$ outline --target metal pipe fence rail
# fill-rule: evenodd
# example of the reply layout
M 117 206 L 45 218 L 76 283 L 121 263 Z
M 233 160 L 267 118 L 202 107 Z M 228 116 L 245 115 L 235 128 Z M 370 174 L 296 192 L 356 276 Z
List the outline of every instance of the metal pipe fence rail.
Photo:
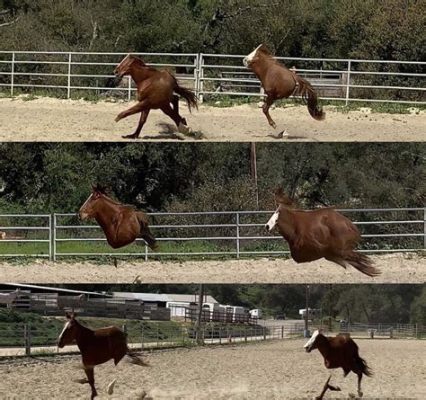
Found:
M 142 239 L 137 239 L 135 243 L 114 252 L 107 244 L 103 233 L 97 224 L 83 225 L 74 214 L 65 213 L 49 215 L 22 215 L 16 214 L 0 215 L 0 231 L 6 231 L 6 240 L 0 240 L 0 257 L 44 257 L 54 261 L 67 258 L 130 257 L 148 259 L 187 259 L 193 257 L 235 258 L 248 257 L 267 257 L 284 256 L 289 254 L 288 246 L 280 235 L 267 233 L 263 227 L 274 211 L 231 211 L 221 212 L 149 213 L 152 231 L 160 245 L 160 251 L 156 252 L 151 251 Z M 360 251 L 370 253 L 387 253 L 424 251 L 426 247 L 426 208 L 391 208 L 389 209 L 348 209 L 338 210 L 350 218 L 360 228 L 363 239 Z M 33 222 L 22 223 L 29 220 Z
M 117 88 L 108 87 L 108 79 L 113 77 L 113 69 L 127 53 L 0 51 L 0 91 L 12 96 L 22 92 L 43 91 L 66 98 L 96 95 L 115 95 L 130 102 L 135 88 L 130 79 L 125 81 L 125 85 Z M 377 102 L 421 105 L 426 103 L 426 88 L 424 83 L 426 62 L 418 61 L 404 61 L 304 58 L 276 57 L 290 66 L 296 66 L 298 73 L 311 81 L 322 99 L 341 101 L 347 105 L 351 102 Z M 263 97 L 258 79 L 242 65 L 243 55 L 206 54 L 190 53 L 186 54 L 172 53 L 135 53 L 152 66 L 171 69 L 184 84 L 195 91 L 201 102 L 207 96 L 216 98 L 227 96 Z
M 58 319 L 55 323 L 47 320 L 44 324 L 24 323 L 8 323 L 0 322 L 0 355 L 30 355 L 36 353 L 56 352 L 57 340 L 64 324 Z M 179 347 L 195 345 L 195 329 L 193 324 L 182 324 L 166 325 L 152 322 L 148 324 L 143 322 L 131 323 L 126 323 L 120 326 L 127 335 L 129 344 L 146 349 L 170 347 Z M 275 326 L 252 326 L 231 324 L 223 325 L 217 325 L 203 324 L 202 329 L 202 337 L 205 344 L 216 344 L 243 343 L 267 340 L 286 339 L 303 335 L 303 323 L 301 327 Z M 62 351 L 70 351 L 68 347 Z M 90 324 L 93 329 L 93 320 Z

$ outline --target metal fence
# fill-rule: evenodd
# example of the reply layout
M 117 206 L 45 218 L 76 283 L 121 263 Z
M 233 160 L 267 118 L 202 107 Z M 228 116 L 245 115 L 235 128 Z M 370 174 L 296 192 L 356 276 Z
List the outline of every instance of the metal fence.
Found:
M 63 327 L 63 320 L 46 319 L 43 323 L 8 323 L 0 322 L 0 356 L 21 355 L 29 355 L 36 353 L 56 352 L 57 339 Z M 219 344 L 244 343 L 258 341 L 280 339 L 303 336 L 303 323 L 290 325 L 272 326 L 225 324 L 221 325 L 215 324 L 203 324 L 201 328 L 201 335 L 205 344 Z M 129 344 L 145 349 L 171 347 L 181 347 L 195 344 L 195 329 L 193 324 L 169 324 L 150 322 L 151 323 L 140 322 L 126 323 L 120 327 L 126 332 Z M 98 322 L 92 320 L 88 325 L 94 329 L 100 327 Z M 72 346 L 64 349 L 63 351 L 79 351 Z
M 113 69 L 127 53 L 45 52 L 0 51 L 0 90 L 12 96 L 21 93 L 44 91 L 67 98 L 89 95 L 114 95 L 130 100 L 135 89 L 130 79 L 126 81 L 125 87 L 111 88 L 107 83 L 113 76 Z M 426 62 L 416 61 L 401 61 L 278 57 L 288 65 L 297 67 L 297 72 L 311 81 L 323 99 L 348 102 L 378 102 L 416 104 L 426 104 L 426 88 L 424 84 Z M 263 96 L 259 80 L 242 65 L 243 55 L 158 53 L 135 53 L 146 61 L 148 65 L 171 69 L 181 81 L 194 90 L 201 101 L 206 97 L 236 96 L 257 97 Z
M 142 239 L 137 239 L 135 243 L 117 251 L 112 250 L 107 244 L 104 234 L 97 224 L 83 225 L 75 214 L 32 215 L 22 215 L 16 214 L 0 215 L 0 231 L 6 231 L 6 239 L 0 241 L 0 257 L 44 257 L 53 260 L 75 257 L 94 258 L 105 256 L 126 257 L 141 257 L 145 259 L 187 259 L 193 257 L 235 258 L 248 257 L 270 257 L 290 254 L 287 244 L 280 235 L 266 233 L 264 226 L 273 211 L 237 211 L 227 212 L 149 213 L 153 233 L 161 246 L 158 252 L 151 251 Z M 363 239 L 360 251 L 370 253 L 413 252 L 426 250 L 426 208 L 390 208 L 388 209 L 343 209 L 339 211 L 349 217 L 360 229 Z

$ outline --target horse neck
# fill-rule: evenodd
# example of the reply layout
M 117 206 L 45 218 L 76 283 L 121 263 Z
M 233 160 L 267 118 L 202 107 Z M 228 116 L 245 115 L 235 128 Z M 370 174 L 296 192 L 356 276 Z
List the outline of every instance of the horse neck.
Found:
M 153 71 L 148 67 L 140 65 L 136 66 L 131 66 L 129 73 L 129 74 L 133 80 L 137 83 L 138 83 L 147 79 L 152 76 Z
M 114 203 L 114 202 L 107 198 L 103 198 L 101 204 L 99 204 L 98 208 L 95 213 L 94 217 L 99 224 L 104 230 L 108 230 L 111 224 L 111 216 L 118 212 L 119 204 Z
M 78 326 L 78 331 L 76 337 L 76 343 L 80 350 L 84 350 L 86 343 L 88 343 L 90 338 L 92 338 L 94 334 L 94 332 L 90 329 L 82 325 L 78 322 L 76 320 L 76 322 Z
M 291 242 L 295 237 L 295 218 L 294 213 L 291 209 L 287 207 L 281 206 L 280 209 L 280 218 L 278 224 L 279 231 L 284 237 L 287 241 Z
M 317 347 L 322 356 L 327 359 L 329 355 L 330 351 L 330 345 L 329 338 L 326 337 L 322 335 L 319 335 L 317 339 Z
M 252 65 L 252 69 L 255 73 L 257 76 L 262 77 L 266 74 L 268 69 L 271 65 L 271 64 L 275 63 L 275 60 L 271 59 L 266 59 L 261 62 L 257 62 Z

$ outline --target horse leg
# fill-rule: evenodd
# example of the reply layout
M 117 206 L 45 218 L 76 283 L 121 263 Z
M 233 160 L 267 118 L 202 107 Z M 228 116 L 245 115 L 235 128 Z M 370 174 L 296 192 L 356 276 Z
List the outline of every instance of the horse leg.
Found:
M 363 393 L 361 389 L 362 373 L 363 372 L 361 372 L 357 374 L 358 376 L 358 395 L 359 397 L 363 397 Z
M 189 129 L 184 122 L 186 122 L 175 110 L 171 108 L 170 104 L 168 104 L 160 109 L 172 119 L 175 123 L 180 133 L 188 134 L 189 133 Z
M 88 380 L 89 385 L 90 384 L 92 392 L 91 396 L 91 400 L 92 400 L 97 396 L 97 392 L 95 388 L 94 381 L 94 368 L 92 367 L 85 367 L 85 372 L 87 376 Z
M 148 105 L 146 101 L 140 101 L 140 102 L 126 110 L 123 111 L 119 113 L 115 119 L 115 122 L 119 122 L 120 120 L 129 116 L 143 111 L 147 109 L 148 109 Z
M 325 257 L 327 260 L 335 263 L 341 266 L 346 269 L 347 267 L 345 260 L 336 256 L 337 257 Z
M 173 108 L 178 115 L 179 113 L 179 96 L 177 95 L 173 95 L 172 103 L 173 107 Z M 182 119 L 182 123 L 185 125 L 187 125 L 187 122 L 185 118 L 183 116 Z
M 322 400 L 324 395 L 329 388 L 329 383 L 331 379 L 331 375 L 330 375 L 325 384 L 320 395 L 316 397 L 316 400 Z
M 123 136 L 123 138 L 136 139 L 138 138 L 143 127 L 148 117 L 150 110 L 148 109 L 142 111 L 138 125 L 134 133 L 132 134 Z
M 271 117 L 269 113 L 269 110 L 272 105 L 274 101 L 271 97 L 268 96 L 265 100 L 265 101 L 262 108 L 263 112 L 265 115 L 268 121 L 269 125 L 276 129 L 277 126 L 273 119 Z

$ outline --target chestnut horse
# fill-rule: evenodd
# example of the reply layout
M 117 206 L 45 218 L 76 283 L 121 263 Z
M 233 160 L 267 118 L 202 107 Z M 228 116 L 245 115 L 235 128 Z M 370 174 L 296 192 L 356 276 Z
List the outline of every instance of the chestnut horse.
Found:
M 309 353 L 314 349 L 318 349 L 323 357 L 326 368 L 328 369 L 343 368 L 345 378 L 351 371 L 358 375 L 358 396 L 362 398 L 361 383 L 363 374 L 369 377 L 372 377 L 372 372 L 364 359 L 359 356 L 358 347 L 356 343 L 347 335 L 339 335 L 335 337 L 327 337 L 323 335 L 321 330 L 316 330 L 308 341 L 304 346 L 305 350 Z M 336 391 L 340 391 L 340 388 L 329 384 L 332 375 L 330 375 L 320 395 L 316 399 L 321 400 L 327 390 Z
M 132 363 L 143 366 L 148 366 L 144 361 L 130 351 L 128 347 L 125 333 L 117 327 L 113 326 L 92 330 L 80 324 L 76 319 L 75 313 L 66 313 L 67 320 L 61 333 L 58 339 L 58 346 L 59 348 L 76 343 L 81 353 L 82 357 L 83 367 L 88 380 L 80 380 L 79 383 L 89 383 L 91 387 L 91 399 L 97 396 L 94 377 L 94 366 L 101 364 L 113 359 L 116 366 L 126 354 L 130 357 Z
M 145 213 L 138 211 L 132 206 L 122 204 L 114 200 L 107 196 L 105 189 L 97 185 L 92 187 L 92 192 L 86 201 L 79 210 L 79 216 L 81 220 L 94 218 L 102 228 L 106 236 L 108 244 L 115 249 L 125 246 L 135 241 L 137 237 L 142 237 L 151 249 L 155 250 L 158 246 L 155 238 L 151 233 L 148 224 L 148 218 Z
M 134 114 L 141 113 L 140 119 L 137 127 L 134 133 L 122 137 L 134 139 L 138 138 L 145 122 L 151 109 L 160 109 L 173 120 L 178 128 L 179 132 L 186 134 L 190 132 L 185 119 L 179 115 L 179 99 L 178 95 L 182 96 L 186 101 L 190 112 L 192 107 L 198 108 L 195 94 L 191 91 L 179 85 L 175 77 L 169 72 L 165 70 L 158 70 L 148 66 L 140 59 L 131 55 L 127 55 L 114 70 L 116 78 L 115 83 L 119 82 L 125 75 L 130 75 L 137 85 L 138 103 L 127 110 L 119 113 L 115 120 L 117 122 L 124 118 Z
M 361 239 L 358 229 L 350 220 L 332 208 L 325 208 L 308 211 L 296 209 L 293 201 L 278 188 L 275 193 L 275 200 L 279 207 L 264 227 L 271 232 L 275 227 L 288 243 L 292 257 L 297 263 L 309 262 L 323 258 L 338 264 L 345 268 L 350 264 L 361 272 L 371 277 L 379 275 L 380 271 L 372 265 L 372 260 L 368 257 L 353 250 Z
M 263 107 L 263 111 L 270 125 L 275 129 L 276 124 L 269 114 L 269 110 L 274 101 L 295 95 L 299 95 L 307 105 L 310 115 L 317 120 L 325 120 L 325 114 L 322 109 L 318 105 L 318 101 L 316 93 L 310 83 L 300 77 L 295 73 L 276 60 L 265 45 L 261 44 L 243 60 L 244 65 L 253 71 L 261 82 L 265 92 L 266 98 Z

